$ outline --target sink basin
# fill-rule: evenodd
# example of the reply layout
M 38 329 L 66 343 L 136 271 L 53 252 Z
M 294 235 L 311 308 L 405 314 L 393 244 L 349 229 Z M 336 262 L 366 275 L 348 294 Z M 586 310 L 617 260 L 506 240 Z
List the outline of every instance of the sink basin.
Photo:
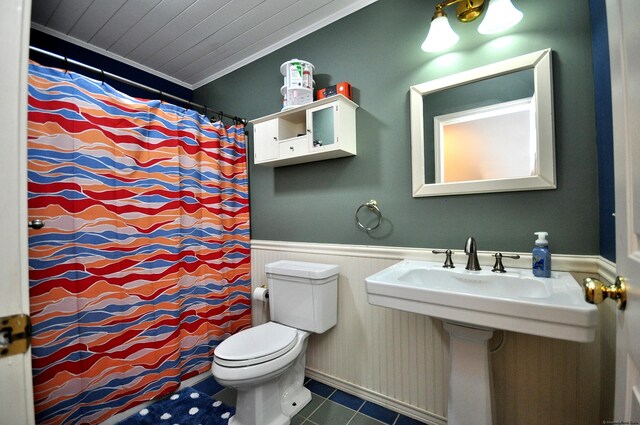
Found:
M 551 278 L 536 278 L 529 269 L 510 269 L 506 274 L 494 273 L 489 270 L 468 271 L 461 267 L 446 270 L 441 263 L 408 260 L 404 260 L 365 279 L 368 302 L 372 304 L 426 315 L 454 322 L 495 329 L 500 329 L 580 342 L 588 342 L 594 340 L 597 318 L 597 307 L 585 302 L 579 285 L 568 272 L 553 272 Z

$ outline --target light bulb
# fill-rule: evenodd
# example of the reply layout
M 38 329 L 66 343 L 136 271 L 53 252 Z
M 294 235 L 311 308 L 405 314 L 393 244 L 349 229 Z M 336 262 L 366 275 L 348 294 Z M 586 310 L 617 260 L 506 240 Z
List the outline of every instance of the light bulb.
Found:
M 510 0 L 490 0 L 486 15 L 478 28 L 478 32 L 482 34 L 492 34 L 501 32 L 516 25 L 523 17 L 523 13 L 514 7 Z
M 460 37 L 452 29 L 446 16 L 446 15 L 437 17 L 431 21 L 430 28 L 426 38 L 421 47 L 424 52 L 436 52 L 444 50 L 456 44 Z

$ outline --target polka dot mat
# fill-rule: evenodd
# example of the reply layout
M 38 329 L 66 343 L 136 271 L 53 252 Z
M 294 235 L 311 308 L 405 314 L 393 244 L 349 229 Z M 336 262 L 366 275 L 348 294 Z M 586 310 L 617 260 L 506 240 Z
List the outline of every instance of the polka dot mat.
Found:
M 191 388 L 187 387 L 170 396 L 156 402 L 146 408 L 142 408 L 139 412 L 120 422 L 116 425 L 135 425 L 140 424 L 169 425 L 227 425 L 230 417 L 235 413 L 235 408 L 227 406 L 205 394 Z

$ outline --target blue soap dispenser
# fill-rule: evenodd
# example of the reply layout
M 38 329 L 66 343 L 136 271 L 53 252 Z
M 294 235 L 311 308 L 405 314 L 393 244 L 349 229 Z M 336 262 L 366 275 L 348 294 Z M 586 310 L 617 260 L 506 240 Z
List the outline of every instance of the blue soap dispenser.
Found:
M 546 238 L 548 234 L 547 232 L 535 232 L 537 239 L 535 242 L 535 246 L 532 251 L 533 262 L 532 267 L 534 276 L 547 278 L 551 276 L 551 256 Z

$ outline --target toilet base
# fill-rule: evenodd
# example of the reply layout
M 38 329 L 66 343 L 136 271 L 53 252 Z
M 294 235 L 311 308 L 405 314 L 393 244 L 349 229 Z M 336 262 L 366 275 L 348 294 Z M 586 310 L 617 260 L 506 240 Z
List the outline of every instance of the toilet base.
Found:
M 286 425 L 290 424 L 290 419 L 306 406 L 311 401 L 311 392 L 307 389 L 303 387 L 297 393 L 289 398 L 287 404 L 282 403 L 282 409 L 274 408 L 278 405 L 278 401 L 263 397 L 259 397 L 257 401 L 254 394 L 244 393 L 244 398 L 242 393 L 238 392 L 238 403 L 243 403 L 246 407 L 248 405 L 259 406 L 259 411 L 249 409 L 245 409 L 230 418 L 229 425 L 246 425 L 256 423 L 267 425 Z M 266 412 L 264 406 L 270 406 Z M 239 400 L 242 396 L 243 400 Z
M 292 418 L 294 416 L 308 404 L 311 400 L 311 392 L 306 388 L 302 386 L 297 389 L 294 394 L 287 394 L 287 396 L 282 399 L 281 407 L 282 411 L 288 418 Z
M 246 391 L 239 389 L 237 393 L 236 408 L 236 414 L 229 420 L 229 425 L 288 425 L 290 422 L 290 417 L 283 414 L 281 407 L 281 394 L 279 390 L 278 380 L 268 382 Z
M 311 399 L 311 392 L 303 385 L 306 357 L 306 352 L 308 332 L 301 337 L 304 339 L 301 353 L 287 369 L 283 374 L 278 374 L 274 377 L 249 386 L 237 386 L 236 414 L 229 420 L 229 425 L 290 425 L 290 419 L 309 403 Z

